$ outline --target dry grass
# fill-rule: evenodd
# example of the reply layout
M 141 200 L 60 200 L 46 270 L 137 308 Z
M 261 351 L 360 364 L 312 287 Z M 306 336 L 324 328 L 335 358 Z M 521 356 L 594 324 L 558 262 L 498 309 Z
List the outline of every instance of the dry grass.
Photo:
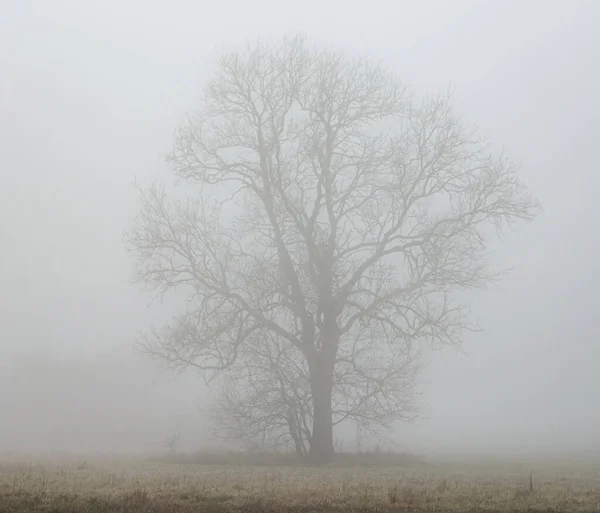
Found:
M 450 470 L 436 467 L 413 469 L 398 467 L 366 468 L 315 468 L 303 466 L 277 467 L 229 465 L 211 466 L 200 465 L 97 460 L 88 462 L 0 463 L 0 513 L 133 512 L 137 513 L 238 512 L 308 513 L 315 512 L 517 512 L 600 512 L 600 469 L 591 469 L 562 475 L 551 469 L 535 470 L 533 477 L 533 490 L 530 491 L 529 470 L 513 470 L 500 473 Z

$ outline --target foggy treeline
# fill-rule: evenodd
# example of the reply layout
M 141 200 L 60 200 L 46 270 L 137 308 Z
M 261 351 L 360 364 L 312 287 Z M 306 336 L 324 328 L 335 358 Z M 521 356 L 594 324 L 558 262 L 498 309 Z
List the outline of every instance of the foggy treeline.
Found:
M 178 277 L 148 259 L 148 244 L 156 244 L 157 212 L 169 204 L 160 187 L 147 186 L 157 177 L 169 187 L 175 177 L 213 182 L 219 163 L 213 140 L 205 147 L 199 128 L 208 118 L 194 118 L 195 108 L 221 115 L 237 77 L 243 82 L 258 68 L 266 78 L 271 101 L 289 86 L 299 100 L 326 97 L 325 91 L 283 80 L 263 70 L 294 65 L 299 76 L 321 73 L 338 99 L 348 83 L 360 91 L 373 86 L 380 94 L 367 97 L 370 118 L 398 115 L 417 124 L 439 120 L 439 127 L 457 127 L 455 114 L 490 140 L 493 156 L 503 149 L 510 161 L 493 160 L 484 198 L 503 198 L 488 211 L 492 221 L 528 220 L 481 248 L 490 251 L 489 267 L 479 269 L 474 248 L 451 244 L 440 250 L 444 256 L 454 251 L 472 266 L 436 264 L 446 274 L 436 290 L 488 285 L 487 270 L 513 269 L 493 286 L 459 293 L 460 301 L 471 305 L 470 320 L 484 329 L 455 338 L 452 329 L 466 327 L 461 319 L 441 316 L 422 332 L 409 322 L 394 327 L 408 337 L 447 342 L 438 352 L 426 344 L 394 356 L 403 376 L 372 374 L 375 351 L 391 337 L 365 323 L 354 340 L 369 330 L 363 369 L 345 369 L 364 389 L 377 385 L 387 402 L 357 403 L 354 392 L 344 391 L 355 402 L 343 413 L 367 430 L 397 420 L 387 434 L 403 450 L 420 453 L 562 453 L 600 450 L 599 325 L 593 312 L 600 297 L 595 277 L 600 269 L 595 148 L 600 102 L 597 96 L 600 74 L 592 64 L 600 57 L 600 42 L 591 21 L 600 12 L 593 3 L 541 2 L 476 4 L 468 1 L 408 3 L 397 16 L 383 15 L 391 6 L 348 4 L 343 12 L 321 4 L 319 20 L 312 17 L 310 1 L 290 10 L 274 3 L 247 5 L 203 7 L 181 0 L 165 11 L 135 2 L 82 7 L 67 0 L 51 4 L 9 4 L 6 21 L 2 21 L 0 88 L 0 450 L 46 450 L 158 452 L 175 430 L 181 433 L 181 449 L 191 450 L 213 444 L 211 424 L 266 396 L 252 393 L 245 370 L 256 364 L 264 377 L 274 360 L 295 363 L 285 373 L 295 373 L 309 392 L 321 360 L 289 356 L 290 347 L 282 343 L 294 321 L 269 330 L 239 321 L 237 309 L 221 319 L 233 341 L 258 329 L 259 350 L 243 355 L 241 370 L 224 387 L 207 387 L 201 374 L 190 367 L 178 376 L 163 363 L 182 369 L 198 363 L 195 346 L 177 345 L 190 334 L 190 324 L 180 323 L 180 331 L 154 336 L 150 326 L 163 327 L 183 312 L 180 297 L 147 307 L 150 295 L 130 284 L 133 260 L 123 244 L 138 257 L 138 281 L 170 286 Z M 219 233 L 210 216 L 182 208 L 172 219 L 197 220 L 196 249 Z M 298 146 L 308 161 L 323 163 L 327 153 L 327 124 L 306 138 L 324 145 L 319 149 Z M 300 435 L 286 441 L 300 452 L 309 452 L 312 428 L 304 431 L 284 416 L 287 427 L 296 426 Z M 372 161 L 398 164 L 400 156 L 389 154 L 359 136 Z M 404 83 L 426 100 L 419 111 L 406 111 Z M 214 270 L 235 260 L 235 246 L 212 255 Z M 381 295 L 393 276 L 373 273 L 368 284 Z M 308 402 L 296 396 L 294 406 L 305 405 L 315 423 L 319 409 L 314 392 Z M 215 358 L 214 347 L 202 364 L 219 367 L 238 347 Z M 214 300 L 208 271 L 194 288 Z M 246 133 L 242 118 L 232 115 L 229 135 Z M 323 430 L 317 451 L 327 454 L 333 442 Z M 333 433 L 353 446 L 354 426 Z M 207 326 L 225 311 L 222 306 L 203 313 Z M 142 331 L 143 348 L 164 358 L 153 359 L 132 345 Z M 312 231 L 310 241 L 327 244 L 328 231 Z M 279 440 L 278 426 L 251 425 Z M 266 276 L 242 266 L 253 286 Z M 246 235 L 259 232 L 259 216 L 244 227 Z M 302 263 L 302 249 L 291 247 L 293 265 Z M 527 190 L 501 179 L 514 173 Z M 470 132 L 451 129 L 451 137 L 469 139 Z M 266 24 L 260 13 L 268 10 L 278 22 Z M 336 84 L 337 68 L 353 78 Z M 294 283 L 284 283 L 290 300 L 294 302 Z M 432 232 L 441 244 L 453 235 Z M 421 147 L 418 138 L 406 142 L 406 148 Z M 473 186 L 462 199 L 471 205 Z M 264 283 L 248 296 L 265 293 Z M 214 79 L 206 100 L 202 89 Z M 253 46 L 258 34 L 266 45 Z

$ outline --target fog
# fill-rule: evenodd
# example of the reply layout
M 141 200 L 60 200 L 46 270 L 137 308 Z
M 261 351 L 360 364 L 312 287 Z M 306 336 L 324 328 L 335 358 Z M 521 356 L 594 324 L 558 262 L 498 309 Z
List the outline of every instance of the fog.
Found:
M 167 314 L 159 305 L 147 309 L 148 296 L 130 283 L 132 263 L 122 244 L 122 231 L 129 227 L 139 205 L 132 181 L 169 170 L 163 160 L 182 115 L 197 106 L 201 86 L 210 76 L 215 49 L 236 47 L 255 37 L 270 39 L 301 32 L 314 41 L 379 60 L 422 93 L 453 86 L 456 109 L 522 165 L 522 177 L 543 205 L 544 213 L 494 247 L 494 265 L 512 267 L 514 271 L 497 286 L 471 294 L 475 313 L 486 331 L 468 336 L 462 355 L 448 349 L 428 355 L 421 386 L 424 418 L 416 424 L 400 426 L 395 436 L 401 449 L 422 453 L 559 453 L 600 451 L 600 320 L 595 311 L 600 301 L 600 262 L 597 141 L 600 118 L 600 36 L 597 30 L 600 5 L 590 1 L 489 1 L 323 2 L 225 1 L 216 3 L 175 0 L 169 3 L 107 0 L 103 2 L 7 0 L 0 18 L 0 450 L 44 450 L 156 452 L 179 424 L 185 449 L 211 444 L 209 427 L 199 409 L 208 394 L 201 378 L 190 372 L 180 376 L 165 372 L 132 347 L 137 332 Z

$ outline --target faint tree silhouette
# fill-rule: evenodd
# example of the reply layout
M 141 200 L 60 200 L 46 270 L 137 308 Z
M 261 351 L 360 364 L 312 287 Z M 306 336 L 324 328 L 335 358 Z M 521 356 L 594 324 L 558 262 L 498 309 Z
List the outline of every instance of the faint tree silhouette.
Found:
M 334 422 L 361 418 L 372 429 L 411 415 L 413 363 L 422 343 L 457 346 L 465 330 L 475 329 L 457 292 L 483 286 L 500 276 L 485 265 L 490 236 L 519 220 L 532 221 L 539 208 L 518 178 L 518 168 L 503 154 L 493 154 L 488 143 L 454 113 L 448 94 L 418 100 L 397 77 L 364 59 L 349 59 L 335 52 L 309 48 L 301 36 L 271 45 L 250 44 L 244 52 L 220 55 L 215 78 L 208 83 L 199 110 L 189 115 L 176 134 L 169 161 L 179 182 L 188 185 L 189 194 L 169 195 L 165 186 L 140 187 L 141 206 L 135 227 L 127 234 L 128 245 L 137 259 L 137 280 L 156 288 L 159 295 L 178 289 L 188 292 L 187 309 L 162 330 L 154 330 L 141 341 L 146 350 L 176 367 L 196 367 L 210 379 L 227 370 L 234 384 L 247 380 L 246 388 L 224 389 L 233 403 L 253 399 L 257 423 L 251 425 L 256 432 L 277 439 L 277 429 L 266 424 L 269 414 L 288 430 L 288 437 L 298 432 L 315 462 L 332 458 Z M 257 374 L 273 358 L 278 367 L 262 379 Z M 300 422 L 284 420 L 292 403 Z M 288 380 L 275 391 L 282 376 Z

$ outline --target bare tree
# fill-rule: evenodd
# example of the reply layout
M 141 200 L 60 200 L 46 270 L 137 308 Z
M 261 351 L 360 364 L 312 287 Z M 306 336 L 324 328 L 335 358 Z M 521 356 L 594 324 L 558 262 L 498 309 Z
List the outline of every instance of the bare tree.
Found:
M 252 44 L 244 52 L 220 55 L 215 78 L 208 84 L 199 110 L 189 116 L 177 132 L 169 160 L 180 183 L 188 184 L 190 193 L 170 198 L 164 185 L 141 189 L 141 210 L 127 241 L 137 260 L 137 280 L 155 287 L 159 295 L 178 289 L 187 292 L 188 309 L 167 326 L 144 337 L 145 348 L 176 367 L 197 367 L 209 378 L 235 366 L 241 353 L 263 345 L 283 345 L 302 361 L 309 378 L 312 423 L 309 454 L 317 462 L 333 457 L 333 425 L 336 412 L 344 410 L 357 417 L 378 408 L 392 417 L 402 410 L 397 397 L 382 386 L 415 344 L 460 344 L 462 334 L 473 327 L 458 291 L 482 286 L 499 276 L 487 267 L 486 252 L 490 236 L 518 220 L 532 220 L 539 208 L 518 178 L 518 167 L 502 154 L 494 155 L 488 143 L 454 113 L 447 95 L 418 99 L 391 73 L 363 59 L 352 60 L 334 52 L 308 48 L 301 37 L 272 45 Z M 334 387 L 347 389 L 341 406 L 334 402 Z
M 166 437 L 164 443 L 165 448 L 168 450 L 170 455 L 174 455 L 177 453 L 177 449 L 180 439 L 180 435 L 179 424 L 175 431 Z

